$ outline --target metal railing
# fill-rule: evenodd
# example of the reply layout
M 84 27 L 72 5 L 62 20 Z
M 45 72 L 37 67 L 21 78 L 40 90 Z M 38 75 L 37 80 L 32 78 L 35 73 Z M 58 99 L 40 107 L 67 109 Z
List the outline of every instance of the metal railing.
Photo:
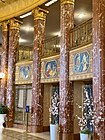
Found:
M 78 47 L 84 46 L 90 43 L 92 43 L 92 19 L 91 19 L 87 21 L 86 22 L 79 25 L 73 28 L 70 32 L 70 50 L 73 49 L 77 48 Z M 45 42 L 44 48 L 42 48 L 42 57 L 45 57 L 52 56 L 56 55 L 60 53 L 60 38 L 59 36 L 55 36 L 55 37 L 45 40 L 44 44 Z M 22 49 L 24 50 L 19 50 L 18 53 L 18 61 L 28 60 L 32 60 L 33 53 L 32 50 L 28 50 Z
M 45 46 L 43 50 L 42 51 L 42 57 L 46 57 L 51 56 L 58 54 L 59 54 L 60 50 L 60 40 L 59 36 L 55 36 L 55 37 L 45 40 Z
M 22 48 L 24 49 L 19 49 L 18 52 L 17 57 L 17 61 L 23 61 L 28 60 L 32 60 L 32 58 L 33 54 L 32 49 L 28 49 Z
M 90 43 L 92 43 L 92 19 L 89 20 L 84 23 L 77 26 L 73 29 L 70 31 L 70 49 L 72 49 L 78 47 L 84 46 Z

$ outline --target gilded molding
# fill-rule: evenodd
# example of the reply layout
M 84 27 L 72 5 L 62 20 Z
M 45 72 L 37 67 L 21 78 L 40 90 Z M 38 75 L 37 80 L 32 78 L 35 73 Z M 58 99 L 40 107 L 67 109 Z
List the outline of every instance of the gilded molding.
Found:
M 76 0 L 61 0 L 61 5 L 66 4 L 70 4 L 74 5 L 75 1 Z
M 33 10 L 32 11 L 32 12 L 34 16 L 34 20 L 41 19 L 41 20 L 45 20 L 46 18 L 46 14 L 47 16 L 48 11 L 40 8 L 38 7 Z
M 19 0 L 15 1 L 13 3 L 9 4 L 8 4 L 0 8 L 0 22 L 3 21 L 10 19 L 14 17 L 16 17 L 28 12 L 32 10 L 36 7 L 41 5 L 42 4 L 48 0 Z
M 5 22 L 0 23 L 1 28 L 2 26 L 2 31 L 8 31 L 8 21 L 3 21 Z
M 19 30 L 20 28 L 20 24 L 21 26 L 22 22 L 14 18 L 9 20 L 8 21 L 8 22 L 10 26 L 9 25 L 10 29 L 15 29 Z

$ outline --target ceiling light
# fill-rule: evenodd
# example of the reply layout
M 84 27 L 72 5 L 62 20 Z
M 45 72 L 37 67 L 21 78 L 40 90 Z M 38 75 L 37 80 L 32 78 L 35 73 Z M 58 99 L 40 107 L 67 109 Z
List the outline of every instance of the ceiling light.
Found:
M 25 39 L 19 38 L 19 43 L 24 43 L 28 41 Z
M 49 6 L 58 1 L 56 0 L 53 0 L 49 1 L 49 2 L 45 4 L 45 6 Z
M 27 13 L 23 15 L 20 16 L 20 18 L 24 18 L 32 14 L 32 12 L 28 12 L 30 13 Z
M 85 17 L 85 14 L 84 13 L 80 13 L 78 16 L 80 19 Z
M 33 32 L 34 31 L 34 27 L 30 26 L 21 26 L 21 30 L 28 32 Z
M 61 34 L 60 31 L 56 31 L 58 32 L 53 32 L 52 35 L 55 36 L 59 36 L 60 38 Z

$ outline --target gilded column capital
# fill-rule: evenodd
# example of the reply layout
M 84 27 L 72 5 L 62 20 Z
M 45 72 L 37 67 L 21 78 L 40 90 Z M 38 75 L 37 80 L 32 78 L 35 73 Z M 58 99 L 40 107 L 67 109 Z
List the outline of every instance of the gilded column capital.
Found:
M 8 31 L 8 21 L 3 21 L 5 22 L 0 23 L 1 28 L 2 26 L 2 31 Z
M 45 20 L 46 18 L 46 14 L 47 16 L 48 11 L 40 8 L 38 7 L 36 8 L 32 11 L 32 12 L 34 16 L 34 20 L 38 19 Z
M 68 4 L 66 3 L 74 5 L 75 1 L 76 0 L 61 0 L 61 5 L 64 4 Z
M 10 29 L 15 29 L 19 30 L 20 28 L 20 24 L 21 26 L 22 22 L 14 18 L 9 20 L 8 21 L 8 22 L 10 26 L 9 25 Z

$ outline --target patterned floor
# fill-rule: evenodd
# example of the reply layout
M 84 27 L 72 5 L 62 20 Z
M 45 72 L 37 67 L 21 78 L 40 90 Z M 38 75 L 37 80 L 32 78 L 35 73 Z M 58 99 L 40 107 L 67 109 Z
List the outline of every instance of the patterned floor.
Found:
M 26 132 L 22 131 L 20 131 L 22 132 L 13 130 L 7 129 L 3 129 L 5 130 L 0 130 L 0 140 L 48 140 L 49 138 L 46 139 L 44 134 L 41 138 L 40 135 L 40 134 L 36 136 L 35 135 L 27 134 Z

